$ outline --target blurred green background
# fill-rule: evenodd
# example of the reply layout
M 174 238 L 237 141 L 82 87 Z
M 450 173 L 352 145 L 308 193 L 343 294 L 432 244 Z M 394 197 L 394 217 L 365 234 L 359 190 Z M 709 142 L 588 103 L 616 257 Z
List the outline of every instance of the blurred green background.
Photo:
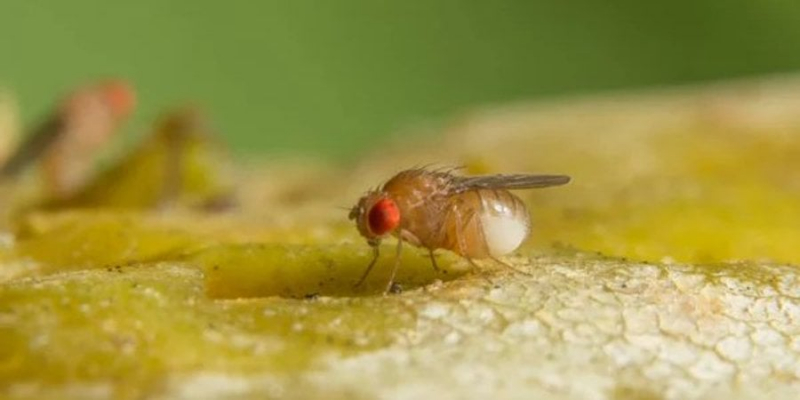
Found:
M 663 1 L 539 0 L 493 1 L 419 0 L 389 2 L 368 0 L 310 1 L 257 1 L 141 0 L 132 2 L 37 0 L 4 0 L 0 8 L 0 86 L 10 87 L 19 98 L 25 121 L 33 121 L 47 110 L 57 94 L 95 77 L 124 76 L 137 86 L 141 106 L 128 130 L 142 133 L 163 108 L 187 101 L 205 106 L 234 148 L 243 151 L 299 152 L 337 157 L 352 157 L 378 143 L 383 135 L 423 121 L 436 121 L 470 107 L 518 100 L 622 88 L 663 85 L 790 71 L 800 68 L 800 0 L 683 0 Z

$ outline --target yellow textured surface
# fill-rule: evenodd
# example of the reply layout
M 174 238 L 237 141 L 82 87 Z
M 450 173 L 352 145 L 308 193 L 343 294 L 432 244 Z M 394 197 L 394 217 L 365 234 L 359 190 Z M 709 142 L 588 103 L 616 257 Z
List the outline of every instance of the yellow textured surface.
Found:
M 800 387 L 800 219 L 800 83 L 786 80 L 640 96 L 592 99 L 548 105 L 526 105 L 474 113 L 447 128 L 441 139 L 411 140 L 406 134 L 375 157 L 345 169 L 310 163 L 275 162 L 238 173 L 239 208 L 232 213 L 211 215 L 188 211 L 47 211 L 15 216 L 0 241 L 0 393 L 9 398 L 281 398 L 443 398 L 707 399 L 796 398 Z M 467 171 L 569 173 L 575 181 L 567 187 L 522 193 L 536 222 L 533 241 L 506 261 L 527 273 L 517 273 L 488 261 L 472 272 L 467 263 L 443 251 L 437 257 L 446 274 L 432 271 L 425 252 L 405 247 L 399 279 L 403 293 L 379 296 L 393 259 L 393 242 L 385 244 L 377 270 L 362 289 L 352 287 L 372 254 L 339 207 L 352 205 L 361 193 L 401 169 L 431 163 L 466 165 Z

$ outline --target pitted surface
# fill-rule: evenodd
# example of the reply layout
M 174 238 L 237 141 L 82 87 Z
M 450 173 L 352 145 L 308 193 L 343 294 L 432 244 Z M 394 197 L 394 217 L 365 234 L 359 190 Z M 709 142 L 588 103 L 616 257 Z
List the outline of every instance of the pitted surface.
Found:
M 376 397 L 397 399 L 412 398 L 436 391 L 440 398 L 484 398 L 491 395 L 511 398 L 540 395 L 586 399 L 620 398 L 630 391 L 663 394 L 664 399 L 721 398 L 744 387 L 749 391 L 800 390 L 800 354 L 797 350 L 800 327 L 800 300 L 795 296 L 799 275 L 796 267 L 773 265 L 756 267 L 771 284 L 742 279 L 738 264 L 716 269 L 712 276 L 701 266 L 632 264 L 621 266 L 613 260 L 588 260 L 581 262 L 537 259 L 529 270 L 532 275 L 503 275 L 490 287 L 473 288 L 453 281 L 449 287 L 429 293 L 419 292 L 406 301 L 409 308 L 418 308 L 416 326 L 403 333 L 393 346 L 347 359 L 330 359 L 326 368 L 313 374 L 317 382 L 341 382 L 342 386 L 359 385 L 350 377 L 371 376 L 360 388 L 374 387 Z

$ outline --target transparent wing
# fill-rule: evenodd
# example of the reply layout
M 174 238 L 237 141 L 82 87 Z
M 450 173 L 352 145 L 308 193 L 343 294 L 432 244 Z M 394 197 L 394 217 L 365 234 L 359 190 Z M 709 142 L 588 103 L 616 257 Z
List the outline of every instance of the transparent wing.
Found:
M 498 189 L 513 190 L 540 188 L 563 185 L 569 182 L 571 178 L 565 175 L 542 175 L 520 174 L 499 174 L 497 175 L 471 176 L 454 176 L 452 183 L 456 192 L 460 192 L 478 189 Z

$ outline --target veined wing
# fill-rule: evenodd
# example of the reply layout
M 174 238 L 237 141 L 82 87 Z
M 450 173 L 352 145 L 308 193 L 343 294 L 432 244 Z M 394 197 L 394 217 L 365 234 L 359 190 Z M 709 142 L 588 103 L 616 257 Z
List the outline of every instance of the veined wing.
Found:
M 452 182 L 453 187 L 456 192 L 461 192 L 479 189 L 494 189 L 517 190 L 525 189 L 542 188 L 567 184 L 572 179 L 568 176 L 564 175 L 545 175 L 523 174 L 500 174 L 496 175 L 472 176 L 454 176 Z

